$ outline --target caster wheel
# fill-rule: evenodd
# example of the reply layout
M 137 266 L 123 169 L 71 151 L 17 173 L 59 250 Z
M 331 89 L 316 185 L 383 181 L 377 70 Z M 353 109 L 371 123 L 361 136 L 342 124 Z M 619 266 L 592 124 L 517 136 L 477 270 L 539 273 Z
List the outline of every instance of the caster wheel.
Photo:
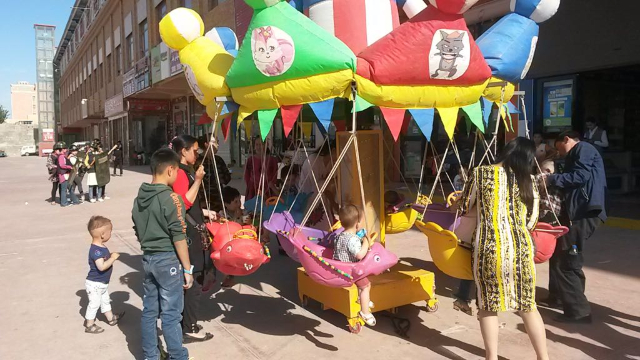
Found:
M 349 325 L 349 329 L 352 334 L 359 334 L 362 328 L 362 326 L 359 322 L 354 325 L 356 326 L 353 326 Z
M 437 311 L 439 307 L 439 303 L 436 302 L 433 306 L 429 306 L 427 303 L 427 311 L 431 313 L 435 312 Z
M 309 298 L 305 295 L 303 295 L 301 301 L 301 306 L 304 308 L 308 307 Z

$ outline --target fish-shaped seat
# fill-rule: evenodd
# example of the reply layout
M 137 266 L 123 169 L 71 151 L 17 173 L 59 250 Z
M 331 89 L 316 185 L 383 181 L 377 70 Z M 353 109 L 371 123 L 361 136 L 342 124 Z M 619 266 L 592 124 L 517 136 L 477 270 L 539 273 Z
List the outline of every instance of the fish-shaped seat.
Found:
M 270 254 L 268 248 L 264 246 L 258 241 L 258 237 L 253 226 L 247 225 L 243 226 L 235 222 L 229 221 L 225 223 L 220 223 L 214 222 L 205 224 L 207 228 L 214 238 L 211 244 L 211 258 L 214 262 L 216 268 L 227 275 L 242 276 L 251 274 L 258 270 L 261 265 L 270 261 Z

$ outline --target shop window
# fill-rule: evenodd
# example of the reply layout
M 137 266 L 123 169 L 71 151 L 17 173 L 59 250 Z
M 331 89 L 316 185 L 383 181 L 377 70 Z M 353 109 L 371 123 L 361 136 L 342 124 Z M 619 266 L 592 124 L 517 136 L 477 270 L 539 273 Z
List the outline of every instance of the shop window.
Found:
M 139 24 L 140 45 L 141 43 L 140 51 L 141 49 L 141 58 L 148 56 L 149 52 L 148 30 L 148 24 L 146 19 Z
M 157 5 L 155 10 L 156 14 L 156 20 L 158 24 L 167 13 L 167 9 L 166 0 L 163 0 Z M 159 32 L 159 26 L 155 26 L 156 31 L 155 36 L 156 34 L 157 43 L 161 43 L 161 38 Z
M 129 69 L 133 68 L 135 64 L 134 45 L 133 35 L 131 33 L 128 37 L 127 35 L 125 42 L 126 42 L 127 50 L 127 63 L 128 69 Z
M 210 11 L 212 10 L 218 5 L 219 1 L 220 0 L 208 0 L 208 10 Z
M 100 64 L 98 70 L 99 88 L 101 89 L 104 87 L 104 83 L 103 64 Z
M 111 68 L 112 64 L 112 58 L 110 53 L 106 58 L 106 62 L 107 78 L 107 83 L 111 83 L 112 79 L 112 72 Z
M 122 58 L 121 46 L 119 45 L 115 47 L 114 51 L 115 55 L 116 71 L 116 76 L 120 76 L 122 73 L 123 64 L 122 63 L 123 59 Z

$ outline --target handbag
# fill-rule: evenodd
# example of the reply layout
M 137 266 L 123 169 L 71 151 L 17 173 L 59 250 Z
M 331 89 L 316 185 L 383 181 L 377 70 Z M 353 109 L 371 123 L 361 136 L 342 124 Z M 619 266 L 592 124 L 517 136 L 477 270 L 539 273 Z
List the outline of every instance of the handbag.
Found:
M 210 241 L 210 236 L 209 232 L 204 224 L 199 224 L 188 214 L 186 214 L 186 218 L 189 223 L 194 227 L 199 234 L 201 238 L 200 240 L 202 244 L 203 250 L 208 250 L 210 246 L 211 242 Z

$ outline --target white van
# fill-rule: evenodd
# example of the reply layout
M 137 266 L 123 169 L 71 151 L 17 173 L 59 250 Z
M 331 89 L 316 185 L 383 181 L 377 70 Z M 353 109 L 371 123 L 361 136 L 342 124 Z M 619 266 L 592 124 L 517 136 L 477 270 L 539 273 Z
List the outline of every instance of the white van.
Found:
M 37 145 L 27 145 L 22 147 L 20 152 L 21 156 L 24 156 L 37 155 L 38 153 L 36 146 Z

